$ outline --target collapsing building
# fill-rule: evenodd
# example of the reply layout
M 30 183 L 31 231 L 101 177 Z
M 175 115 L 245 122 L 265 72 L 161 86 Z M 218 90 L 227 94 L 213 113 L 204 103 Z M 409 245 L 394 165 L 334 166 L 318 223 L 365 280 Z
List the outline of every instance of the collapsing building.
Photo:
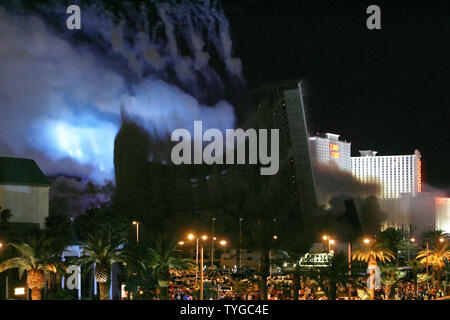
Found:
M 280 83 L 270 86 L 265 86 L 258 92 L 261 96 L 261 102 L 258 108 L 270 111 L 273 115 L 272 126 L 280 128 L 280 140 L 284 140 L 284 144 L 279 152 L 285 154 L 279 158 L 284 159 L 288 161 L 289 165 L 291 184 L 293 192 L 298 204 L 298 212 L 306 214 L 313 214 L 317 213 L 317 203 L 313 173 L 309 148 L 308 144 L 309 140 L 302 94 L 301 83 L 296 81 L 289 81 L 284 83 Z

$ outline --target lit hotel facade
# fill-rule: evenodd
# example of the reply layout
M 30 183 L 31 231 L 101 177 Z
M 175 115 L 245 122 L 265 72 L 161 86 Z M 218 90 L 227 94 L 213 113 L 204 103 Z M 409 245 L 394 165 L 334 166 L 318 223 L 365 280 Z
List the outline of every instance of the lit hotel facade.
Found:
M 342 170 L 346 171 L 351 172 L 351 143 L 339 139 L 340 135 L 336 134 L 329 133 L 325 133 L 325 134 L 312 137 L 309 138 L 309 145 L 311 152 L 311 157 L 319 163 L 327 165 L 332 165 L 333 163 Z
M 359 180 L 365 183 L 376 183 L 381 186 L 380 192 L 377 196 L 380 198 L 398 198 L 403 194 L 408 194 L 414 197 L 422 191 L 421 170 L 421 156 L 419 151 L 415 150 L 414 154 L 410 155 L 376 156 L 377 152 L 370 150 L 359 151 L 360 157 L 351 157 L 351 170 L 353 175 Z

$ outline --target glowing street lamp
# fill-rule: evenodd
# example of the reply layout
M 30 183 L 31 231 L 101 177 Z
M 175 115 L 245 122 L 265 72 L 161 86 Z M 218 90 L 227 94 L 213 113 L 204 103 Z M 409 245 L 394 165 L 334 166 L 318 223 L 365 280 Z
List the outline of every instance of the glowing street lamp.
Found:
M 328 243 L 328 252 L 331 253 L 331 245 L 334 245 L 335 244 L 335 240 L 330 237 L 332 236 L 327 235 L 323 235 L 322 238 L 323 241 L 327 241 Z M 325 249 L 325 242 L 324 244 L 324 251 Z
M 204 248 L 203 241 L 207 241 L 208 237 L 207 235 L 202 235 L 201 237 L 197 237 L 197 236 L 191 233 L 192 234 L 188 234 L 187 238 L 190 240 L 196 240 L 196 269 L 195 286 L 197 286 L 198 270 L 198 264 L 199 240 L 203 240 L 200 243 L 200 300 L 203 300 L 203 294 L 204 288 L 203 284 L 204 280 L 204 273 L 203 275 L 204 267 Z M 222 239 L 219 243 L 223 246 L 227 244 L 227 241 L 223 240 Z M 178 243 L 184 243 L 185 242 L 181 241 Z
M 136 225 L 136 241 L 138 244 L 139 240 L 139 224 L 142 222 L 137 221 L 133 221 L 132 223 L 135 227 Z
M 370 243 L 370 239 L 366 238 L 362 241 L 366 244 L 369 244 Z
M 439 240 L 442 244 L 445 240 L 443 237 L 440 237 Z

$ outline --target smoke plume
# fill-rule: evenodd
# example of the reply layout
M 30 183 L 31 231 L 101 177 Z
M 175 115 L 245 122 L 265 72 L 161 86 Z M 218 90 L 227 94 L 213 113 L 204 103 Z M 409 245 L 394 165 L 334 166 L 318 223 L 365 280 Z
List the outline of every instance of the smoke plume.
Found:
M 160 135 L 165 135 L 178 127 L 191 128 L 194 120 L 203 120 L 204 127 L 234 128 L 236 109 L 232 107 L 233 99 L 225 92 L 236 92 L 244 87 L 241 60 L 232 56 L 232 44 L 227 20 L 219 4 L 215 2 L 168 1 L 164 3 L 143 1 L 137 6 L 135 1 L 122 1 L 114 9 L 103 4 L 107 1 L 94 2 L 81 1 L 82 29 L 74 31 L 66 29 L 66 6 L 59 1 L 47 1 L 31 4 L 25 1 L 14 1 L 0 6 L 0 156 L 13 156 L 34 158 L 47 175 L 66 174 L 87 177 L 99 182 L 113 178 L 113 161 L 114 139 L 121 125 L 120 108 L 150 132 Z

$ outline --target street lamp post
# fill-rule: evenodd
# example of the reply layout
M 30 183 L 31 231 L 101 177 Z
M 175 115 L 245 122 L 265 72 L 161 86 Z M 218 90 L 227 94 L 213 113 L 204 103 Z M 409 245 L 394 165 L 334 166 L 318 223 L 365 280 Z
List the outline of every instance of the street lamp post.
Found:
M 414 242 L 415 242 L 415 238 L 411 238 L 410 241 L 411 243 L 408 247 L 408 260 L 411 260 L 411 247 Z
M 211 247 L 211 258 L 210 256 L 211 266 L 215 265 L 214 264 L 214 244 L 215 236 L 214 238 L 215 228 L 214 229 L 215 225 L 216 218 L 212 218 L 212 230 Z
M 239 218 L 239 226 L 240 230 L 239 235 L 239 269 L 243 268 L 242 267 L 242 258 L 241 254 L 242 242 L 242 224 L 243 218 Z
M 136 227 L 136 241 L 138 244 L 139 240 L 139 226 L 140 222 L 138 221 L 133 221 L 133 225 L 137 226 Z
M 196 239 L 196 274 L 195 285 L 197 288 L 198 268 L 198 261 L 199 243 L 200 243 L 200 300 L 203 300 L 204 284 L 204 247 L 203 242 L 198 242 L 201 240 L 206 241 L 209 237 L 205 235 L 198 237 L 193 234 L 189 234 L 187 239 L 191 240 Z M 226 245 L 226 241 L 225 240 L 221 240 L 219 245 Z M 179 244 L 183 243 L 184 242 L 180 241 Z
M 348 266 L 349 276 L 351 276 L 351 270 L 352 254 L 352 250 L 351 241 L 349 241 L 348 244 Z M 352 289 L 350 281 L 349 283 L 349 300 L 351 300 L 352 296 Z
M 328 253 L 331 253 L 331 245 L 334 245 L 335 244 L 335 240 L 330 237 L 332 236 L 324 235 L 322 237 L 323 240 L 328 242 Z M 324 252 L 325 250 L 325 242 L 324 244 Z

